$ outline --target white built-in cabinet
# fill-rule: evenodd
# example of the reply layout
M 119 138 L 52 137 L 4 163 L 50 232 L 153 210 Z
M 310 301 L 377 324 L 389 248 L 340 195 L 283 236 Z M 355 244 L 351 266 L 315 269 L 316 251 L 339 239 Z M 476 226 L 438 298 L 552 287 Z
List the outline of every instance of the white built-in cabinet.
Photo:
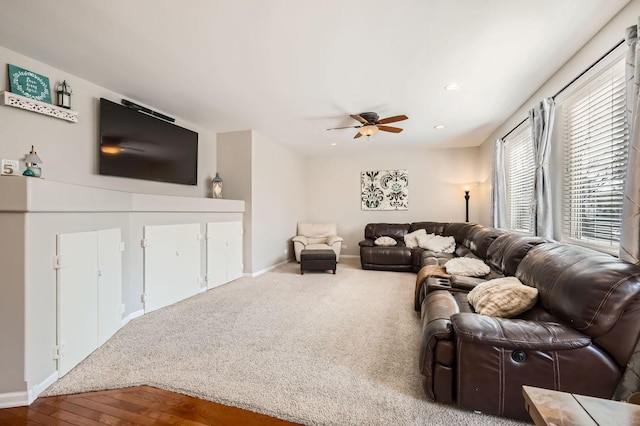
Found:
M 201 266 L 201 254 L 202 236 L 200 232 L 200 224 L 190 224 L 145 226 L 143 243 L 144 251 L 144 292 L 143 299 L 145 312 L 150 312 L 188 298 L 200 292 L 203 279 L 200 274 Z
M 57 352 L 59 377 L 64 375 L 112 336 L 121 327 L 122 301 L 122 253 L 123 247 L 120 228 L 96 231 L 62 234 L 58 234 L 56 240 L 56 249 L 57 253 L 55 261 L 57 288 Z
M 243 249 L 242 245 L 243 233 L 242 222 L 236 221 L 234 222 L 210 222 L 206 224 L 206 230 L 207 252 L 206 274 L 207 288 L 210 289 L 229 282 L 241 277 L 243 273 Z
M 230 260 L 240 252 L 241 241 L 223 239 L 218 248 L 211 248 L 205 255 L 207 222 L 223 222 L 222 228 L 235 227 L 240 235 L 245 207 L 241 200 L 131 193 L 20 176 L 1 176 L 0 184 L 0 230 L 5 248 L 0 257 L 0 272 L 3 279 L 0 283 L 0 408 L 30 404 L 45 389 L 103 343 L 127 322 L 149 311 L 205 290 L 205 275 L 212 274 L 211 285 L 240 277 L 242 261 Z M 184 223 L 191 224 L 177 232 L 174 228 L 150 228 Z M 210 236 L 214 245 L 222 232 L 211 229 Z M 140 248 L 140 241 L 148 238 L 148 247 Z M 148 301 L 143 303 L 140 297 L 148 293 Z M 214 259 L 221 263 L 214 267 Z

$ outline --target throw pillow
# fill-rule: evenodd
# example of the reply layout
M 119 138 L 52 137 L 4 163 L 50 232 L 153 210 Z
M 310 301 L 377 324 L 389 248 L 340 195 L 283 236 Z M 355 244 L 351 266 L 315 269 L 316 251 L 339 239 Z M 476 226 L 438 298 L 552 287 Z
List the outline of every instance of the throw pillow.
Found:
M 447 253 L 452 254 L 455 250 L 455 240 L 453 236 L 446 237 L 435 235 L 434 237 L 427 240 L 421 247 L 427 250 L 433 251 L 435 253 Z
M 428 241 L 436 236 L 434 235 L 436 234 L 426 234 L 426 230 L 424 234 L 421 233 L 416 236 L 417 243 L 419 247 L 424 248 Z
M 426 236 L 426 232 L 423 228 L 413 232 L 405 235 L 404 237 L 405 245 L 409 248 L 414 248 L 418 247 L 418 243 L 417 239 L 419 235 L 421 235 Z
M 490 271 L 489 266 L 479 259 L 461 257 L 459 258 L 455 258 L 448 261 L 444 264 L 447 273 L 454 275 L 459 275 L 471 277 L 479 277 L 487 275 Z
M 525 285 L 515 277 L 507 277 L 491 280 L 477 285 L 474 289 L 469 292 L 467 296 L 469 303 L 473 306 L 477 313 L 490 316 L 506 318 L 510 318 L 518 315 L 530 309 L 536 304 L 538 293 L 536 288 Z
M 382 237 L 377 238 L 374 242 L 375 245 L 380 246 L 394 246 L 398 243 L 397 242 L 394 238 L 386 236 L 382 236 Z

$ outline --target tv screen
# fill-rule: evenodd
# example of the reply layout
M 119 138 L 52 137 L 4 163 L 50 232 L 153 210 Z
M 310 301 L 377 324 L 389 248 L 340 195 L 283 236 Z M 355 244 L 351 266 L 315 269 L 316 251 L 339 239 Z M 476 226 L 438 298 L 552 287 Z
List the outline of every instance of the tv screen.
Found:
M 165 182 L 193 185 L 197 185 L 198 133 L 102 98 L 100 98 L 100 135 L 99 174 Z

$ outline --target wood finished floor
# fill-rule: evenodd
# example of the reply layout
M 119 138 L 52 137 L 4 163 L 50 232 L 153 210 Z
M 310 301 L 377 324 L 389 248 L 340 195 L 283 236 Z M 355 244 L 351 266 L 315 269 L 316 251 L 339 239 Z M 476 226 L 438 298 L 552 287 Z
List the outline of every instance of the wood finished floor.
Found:
M 277 425 L 281 426 L 296 424 L 237 408 L 223 405 L 147 386 L 129 388 L 43 398 L 39 398 L 29 406 L 4 409 L 0 410 L 0 426 L 26 425 L 130 425 L 258 425 L 262 426 Z

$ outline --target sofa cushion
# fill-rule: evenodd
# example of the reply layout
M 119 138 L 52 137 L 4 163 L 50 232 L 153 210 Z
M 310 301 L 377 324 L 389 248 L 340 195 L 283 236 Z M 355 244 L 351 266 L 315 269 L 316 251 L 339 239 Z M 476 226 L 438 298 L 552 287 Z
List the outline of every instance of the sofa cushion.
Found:
M 537 289 L 524 285 L 516 277 L 506 277 L 492 280 L 480 284 L 468 293 L 467 297 L 470 303 L 479 314 L 497 317 L 510 318 L 518 315 L 530 309 L 536 304 L 538 293 Z
M 444 229 L 447 224 L 439 222 L 415 222 L 410 224 L 409 232 L 413 232 L 419 229 L 424 229 L 427 234 L 432 234 L 443 235 Z
M 581 247 L 558 243 L 545 243 L 532 248 L 520 264 L 515 275 L 523 282 L 538 289 L 542 306 L 554 316 L 593 338 L 597 337 L 611 330 L 618 322 L 622 313 L 640 297 L 640 267 L 623 261 L 610 255 Z
M 489 266 L 479 259 L 461 257 L 449 260 L 444 266 L 445 266 L 447 273 L 454 275 L 459 275 L 473 277 L 481 277 L 487 275 L 490 271 Z
M 468 235 L 463 244 L 468 247 L 477 257 L 484 259 L 487 257 L 487 251 L 497 237 L 506 233 L 504 231 L 488 227 L 475 227 Z
M 486 255 L 486 260 L 490 267 L 495 271 L 496 275 L 514 276 L 518 266 L 529 250 L 537 245 L 551 241 L 542 237 L 526 236 L 508 233 L 497 236 L 488 248 Z
M 484 228 L 482 226 L 474 223 L 462 222 L 453 223 L 447 224 L 444 229 L 443 236 L 450 236 L 454 237 L 458 245 L 467 245 L 464 241 L 468 241 L 468 237 L 469 233 L 473 231 L 477 228 Z
M 393 246 L 397 245 L 397 241 L 394 238 L 386 236 L 381 236 L 383 237 L 378 237 L 374 242 L 375 245 L 380 246 Z
M 311 223 L 305 223 L 299 222 L 297 225 L 297 235 L 302 235 L 308 237 L 318 238 L 325 237 L 325 241 L 327 236 L 337 235 L 337 227 L 336 223 L 323 223 L 319 224 Z
M 365 226 L 364 237 L 367 239 L 375 240 L 377 238 L 381 236 L 389 236 L 399 241 L 402 240 L 403 242 L 403 238 L 409 231 L 410 224 L 400 224 L 378 223 L 370 223 Z

